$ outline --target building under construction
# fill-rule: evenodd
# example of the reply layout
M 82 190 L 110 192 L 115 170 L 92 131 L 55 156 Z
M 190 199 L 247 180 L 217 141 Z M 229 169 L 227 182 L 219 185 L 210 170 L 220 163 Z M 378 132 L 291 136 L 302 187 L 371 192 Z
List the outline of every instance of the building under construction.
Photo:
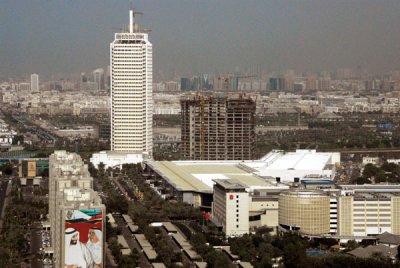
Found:
M 256 142 L 255 137 L 255 117 L 256 105 L 254 100 L 241 94 L 236 94 L 228 96 L 206 96 L 198 94 L 192 96 L 184 97 L 181 101 L 182 131 L 181 134 L 182 150 L 184 158 L 190 160 L 245 160 L 252 159 L 255 149 Z

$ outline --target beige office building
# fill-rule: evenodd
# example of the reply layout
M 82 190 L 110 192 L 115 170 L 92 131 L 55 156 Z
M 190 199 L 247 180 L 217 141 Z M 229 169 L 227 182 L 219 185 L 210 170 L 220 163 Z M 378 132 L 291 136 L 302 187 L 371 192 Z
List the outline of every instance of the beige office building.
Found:
M 343 196 L 338 197 L 338 236 L 364 236 L 377 235 L 386 232 L 398 235 L 400 235 L 400 194 L 392 193 L 356 193 L 355 195 Z
M 75 245 L 72 241 L 73 236 L 79 236 L 78 246 L 81 242 L 89 252 L 85 258 L 86 266 L 97 264 L 97 267 L 104 267 L 104 259 L 103 248 L 105 234 L 104 225 L 105 206 L 103 205 L 99 196 L 93 189 L 93 180 L 88 171 L 87 165 L 85 165 L 79 155 L 62 151 L 55 151 L 49 158 L 49 215 L 51 231 L 51 243 L 54 254 L 53 259 L 56 267 L 64 268 L 67 265 L 83 265 L 76 256 L 73 256 L 71 247 Z M 96 252 L 90 252 L 89 231 L 92 229 L 97 231 L 96 235 L 99 240 Z
M 337 189 L 330 189 L 326 191 L 316 190 L 292 190 L 281 194 L 279 198 L 279 225 L 282 229 L 299 231 L 301 233 L 309 235 L 331 235 L 342 239 L 362 239 L 362 237 L 375 236 L 385 232 L 400 235 L 400 185 L 339 185 Z

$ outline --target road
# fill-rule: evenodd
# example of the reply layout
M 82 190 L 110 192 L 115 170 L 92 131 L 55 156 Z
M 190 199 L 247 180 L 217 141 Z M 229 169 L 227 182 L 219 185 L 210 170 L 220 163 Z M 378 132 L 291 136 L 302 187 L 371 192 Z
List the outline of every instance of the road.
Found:
M 30 252 L 35 255 L 31 262 L 31 267 L 34 268 L 41 268 L 43 267 L 41 259 L 41 256 L 39 255 L 39 251 L 42 246 L 42 242 L 41 235 L 40 230 L 41 232 L 41 227 L 39 223 L 33 223 L 30 230 L 30 235 L 31 239 L 30 242 Z
M 10 181 L 8 179 L 2 178 L 2 180 L 0 184 L 0 214 L 1 212 L 0 219 L 0 229 L 2 228 L 3 222 L 2 218 L 3 219 L 5 207 L 6 202 L 7 190 L 9 191 L 12 190 L 7 188 L 11 185 L 9 183 Z

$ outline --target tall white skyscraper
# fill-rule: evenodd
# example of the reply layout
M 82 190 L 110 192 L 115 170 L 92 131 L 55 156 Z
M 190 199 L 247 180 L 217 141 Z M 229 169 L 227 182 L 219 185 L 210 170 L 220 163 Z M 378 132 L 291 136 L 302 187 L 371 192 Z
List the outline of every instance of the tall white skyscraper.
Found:
M 152 157 L 152 50 L 152 45 L 149 41 L 147 32 L 139 29 L 138 25 L 135 21 L 135 15 L 140 13 L 136 12 L 131 7 L 130 14 L 129 32 L 115 33 L 115 39 L 110 45 L 111 107 L 111 151 L 135 153 L 146 155 Z
M 31 74 L 31 91 L 35 92 L 39 92 L 39 75 L 37 74 Z

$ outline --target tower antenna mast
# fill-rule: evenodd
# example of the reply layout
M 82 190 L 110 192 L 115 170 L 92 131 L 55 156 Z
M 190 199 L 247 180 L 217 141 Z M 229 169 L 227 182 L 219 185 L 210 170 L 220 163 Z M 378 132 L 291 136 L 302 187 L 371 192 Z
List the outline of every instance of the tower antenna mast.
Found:
M 131 1 L 130 13 L 129 30 L 130 33 L 137 32 L 138 30 L 138 26 L 135 20 L 135 15 L 143 15 L 143 12 L 137 12 L 133 6 L 133 2 Z

